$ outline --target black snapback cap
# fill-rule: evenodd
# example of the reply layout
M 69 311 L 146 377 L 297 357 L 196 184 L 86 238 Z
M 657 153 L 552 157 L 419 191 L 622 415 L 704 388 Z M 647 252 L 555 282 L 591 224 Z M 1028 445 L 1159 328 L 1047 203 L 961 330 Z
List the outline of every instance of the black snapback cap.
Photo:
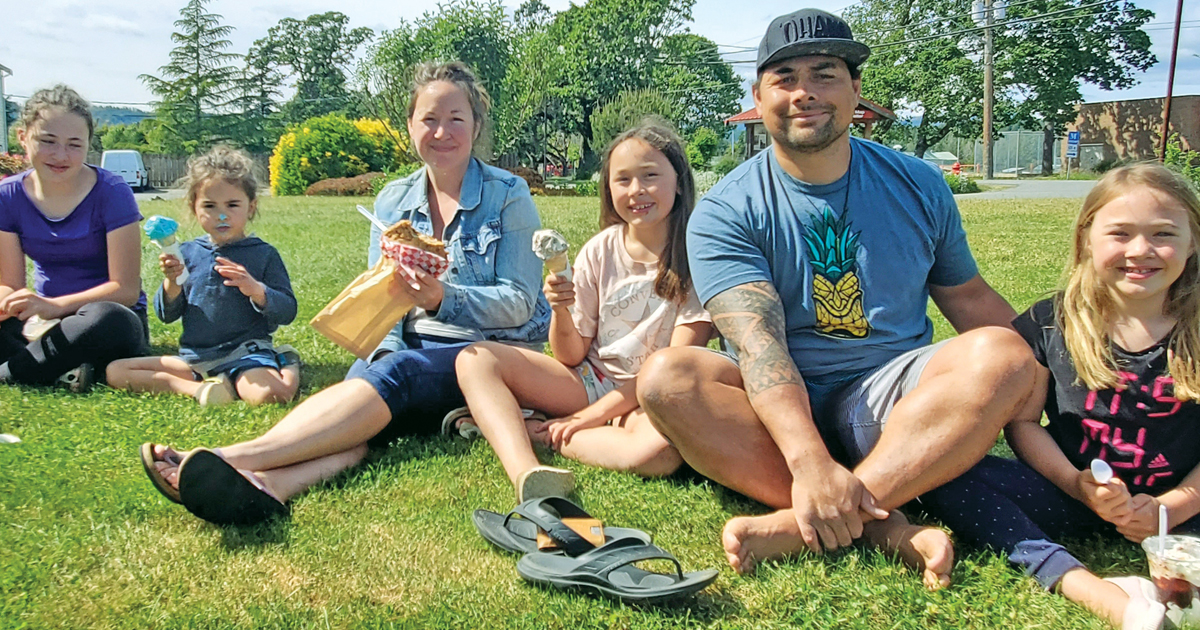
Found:
M 774 19 L 769 26 L 759 46 L 756 69 L 760 72 L 765 66 L 784 59 L 798 56 L 819 55 L 838 57 L 853 65 L 861 65 L 870 55 L 870 47 L 854 40 L 849 25 L 839 17 L 824 11 L 809 8 L 800 10 Z

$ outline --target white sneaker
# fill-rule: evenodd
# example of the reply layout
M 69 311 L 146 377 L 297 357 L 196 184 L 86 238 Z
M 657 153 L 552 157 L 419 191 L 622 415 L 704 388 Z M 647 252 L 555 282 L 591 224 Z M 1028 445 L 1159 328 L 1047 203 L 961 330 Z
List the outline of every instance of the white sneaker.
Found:
M 567 498 L 574 488 L 575 480 L 573 473 L 568 470 L 546 466 L 537 466 L 522 473 L 517 479 L 517 498 L 519 503 L 538 498 L 551 497 Z
M 223 373 L 218 376 L 206 379 L 195 393 L 195 397 L 201 406 L 216 406 L 228 404 L 239 399 L 236 389 L 227 374 Z

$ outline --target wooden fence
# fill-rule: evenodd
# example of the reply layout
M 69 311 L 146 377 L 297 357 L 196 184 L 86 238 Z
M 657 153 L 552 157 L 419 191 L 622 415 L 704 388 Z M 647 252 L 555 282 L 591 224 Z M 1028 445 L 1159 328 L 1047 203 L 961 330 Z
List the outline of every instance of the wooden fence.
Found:
M 150 186 L 158 188 L 167 188 L 174 187 L 186 174 L 188 156 L 181 156 L 154 154 L 142 154 L 143 161 L 148 170 Z M 256 166 L 256 173 L 261 185 L 267 185 L 269 181 L 269 162 L 270 154 L 251 154 Z M 100 165 L 102 154 L 95 152 L 90 152 L 87 159 L 88 163 Z

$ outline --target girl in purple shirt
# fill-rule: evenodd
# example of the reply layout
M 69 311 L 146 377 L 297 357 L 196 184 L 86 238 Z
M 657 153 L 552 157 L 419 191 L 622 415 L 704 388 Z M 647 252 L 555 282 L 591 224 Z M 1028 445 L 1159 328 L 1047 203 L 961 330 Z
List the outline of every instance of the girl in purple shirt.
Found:
M 42 385 L 65 379 L 75 391 L 87 388 L 95 371 L 115 359 L 138 355 L 147 351 L 146 298 L 140 287 L 140 237 L 137 223 L 141 218 L 131 190 L 120 177 L 84 162 L 94 129 L 88 103 L 70 88 L 60 85 L 35 93 L 25 104 L 17 136 L 33 168 L 0 182 L 0 381 Z M 33 260 L 34 274 L 32 290 L 27 285 L 25 256 Z

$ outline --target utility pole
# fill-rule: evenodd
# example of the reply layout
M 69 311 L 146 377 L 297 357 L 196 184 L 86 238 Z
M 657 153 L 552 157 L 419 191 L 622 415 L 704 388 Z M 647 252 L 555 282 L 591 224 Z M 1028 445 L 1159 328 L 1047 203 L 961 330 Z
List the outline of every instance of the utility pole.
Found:
M 993 111 L 994 105 L 993 48 L 993 0 L 984 0 L 984 21 L 985 25 L 984 38 L 984 101 L 983 124 L 983 170 L 987 179 L 992 179 L 994 175 Z
M 1178 0 L 1174 29 L 1173 42 L 1166 95 L 1164 106 L 1163 121 L 1160 143 L 1159 161 L 1165 161 L 1165 154 L 1168 141 L 1173 87 L 1178 49 L 1183 4 L 1183 0 Z
M 11 70 L 0 64 L 0 153 L 8 153 L 8 136 L 7 103 L 4 88 L 4 77 L 13 75 Z

